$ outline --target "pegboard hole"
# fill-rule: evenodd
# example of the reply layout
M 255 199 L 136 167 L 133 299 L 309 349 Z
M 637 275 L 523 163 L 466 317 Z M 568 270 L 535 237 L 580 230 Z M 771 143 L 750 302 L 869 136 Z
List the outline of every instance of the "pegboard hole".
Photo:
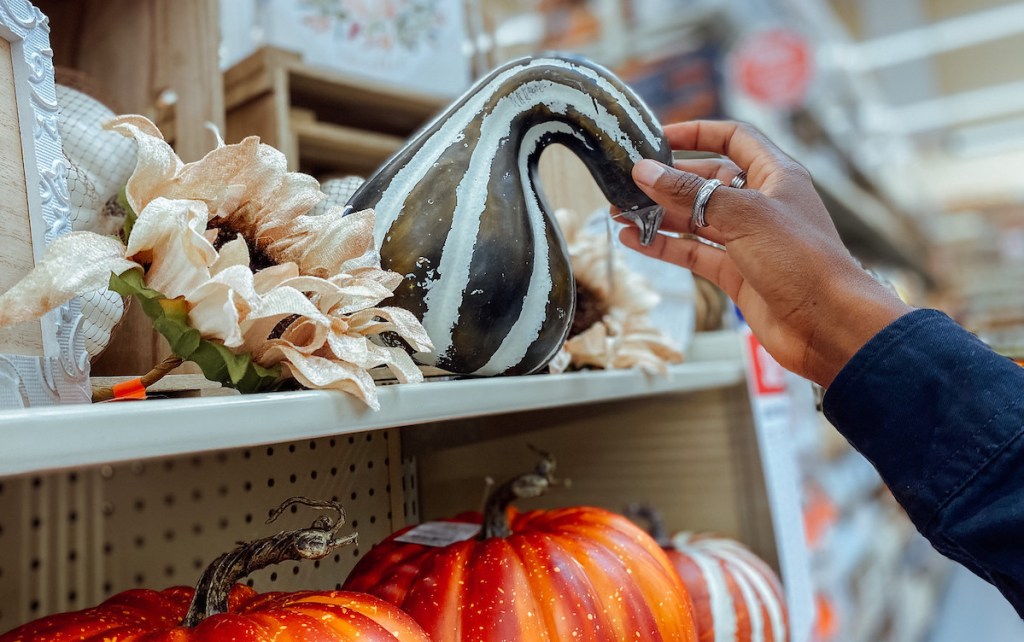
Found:
M 276 582 L 278 578 L 278 576 L 277 572 L 272 572 L 269 578 L 271 582 Z
M 330 448 L 334 448 L 336 445 L 336 440 L 335 438 L 331 438 L 328 443 Z M 1 491 L 3 489 L 1 488 L 0 488 Z
M 299 565 L 298 567 L 297 565 L 293 567 L 292 572 L 293 575 L 298 575 L 300 571 Z
M 146 579 L 144 573 L 137 573 L 134 577 L 135 586 L 139 587 L 144 586 Z
M 72 563 L 76 562 L 78 558 L 78 554 L 76 550 L 73 549 L 68 552 L 68 563 Z
M 33 571 L 38 571 L 41 567 L 42 564 L 40 558 L 33 558 L 30 563 L 30 569 Z
M 355 438 L 354 436 L 350 436 L 347 438 L 349 446 L 350 445 L 353 445 L 355 442 Z
M 376 517 L 375 515 L 371 515 L 369 519 L 371 524 L 375 524 L 376 522 Z
M 312 450 L 316 450 L 317 446 L 317 443 L 314 441 L 310 441 L 309 444 L 309 448 L 312 452 Z
M 292 484 L 296 483 L 297 479 L 297 475 L 293 473 L 289 476 L 289 480 Z
M 169 578 L 174 576 L 175 572 L 175 570 L 174 566 L 169 565 L 164 568 L 164 575 Z
M 77 602 L 78 596 L 76 591 L 73 590 L 68 592 L 68 601 L 72 603 L 73 603 Z
M 312 480 L 316 480 L 318 475 L 318 474 L 316 470 L 312 470 L 311 472 L 310 470 L 310 479 Z
M 291 453 L 295 453 L 296 451 L 296 445 L 294 444 L 290 444 L 288 447 L 288 452 Z
M 338 471 L 337 467 L 332 467 L 330 470 L 330 475 L 333 477 L 337 476 Z
M 375 495 L 375 491 L 373 488 L 369 488 L 371 489 L 368 489 L 368 495 L 372 497 L 373 496 Z

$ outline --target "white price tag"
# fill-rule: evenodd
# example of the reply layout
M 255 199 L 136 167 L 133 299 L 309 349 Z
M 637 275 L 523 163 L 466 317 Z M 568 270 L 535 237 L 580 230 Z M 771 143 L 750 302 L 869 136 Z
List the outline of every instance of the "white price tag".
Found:
M 411 529 L 393 541 L 436 547 L 443 547 L 473 538 L 480 532 L 481 525 L 459 522 L 427 522 Z

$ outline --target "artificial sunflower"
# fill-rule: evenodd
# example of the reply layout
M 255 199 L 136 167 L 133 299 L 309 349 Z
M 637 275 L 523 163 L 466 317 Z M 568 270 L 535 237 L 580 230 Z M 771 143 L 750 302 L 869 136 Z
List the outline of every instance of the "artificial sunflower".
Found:
M 372 209 L 343 216 L 341 208 L 329 208 L 319 217 L 307 214 L 324 197 L 315 178 L 287 170 L 284 154 L 252 137 L 232 145 L 222 144 L 198 162 L 183 164 L 150 120 L 140 116 L 121 116 L 106 126 L 138 142 L 138 162 L 124 190 L 125 242 L 88 232 L 74 232 L 53 242 L 40 265 L 0 298 L 0 327 L 33 319 L 77 294 L 109 286 L 122 294 L 135 296 L 178 356 L 198 363 L 208 377 L 247 392 L 276 388 L 288 378 L 314 389 L 336 389 L 356 395 L 376 410 L 378 403 L 371 369 L 386 365 L 400 382 L 422 381 L 422 373 L 404 349 L 373 340 L 386 332 L 398 336 L 415 351 L 432 350 L 428 335 L 413 314 L 404 309 L 378 306 L 402 282 L 402 276 L 382 269 L 373 238 L 374 214 Z
M 660 299 L 659 295 L 643 277 L 629 269 L 607 234 L 595 232 L 590 225 L 592 218 L 567 209 L 559 209 L 555 213 L 569 250 L 577 286 L 577 305 L 570 336 L 549 367 L 553 373 L 571 369 L 594 368 L 613 369 L 638 368 L 648 372 L 665 373 L 669 364 L 682 362 L 683 354 L 669 337 L 652 323 L 649 315 Z

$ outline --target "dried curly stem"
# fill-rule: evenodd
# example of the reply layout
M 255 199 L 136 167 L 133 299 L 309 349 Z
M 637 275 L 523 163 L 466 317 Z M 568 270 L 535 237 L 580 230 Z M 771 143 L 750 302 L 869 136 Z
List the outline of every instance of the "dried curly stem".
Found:
M 495 537 L 507 537 L 512 534 L 508 518 L 508 507 L 518 499 L 538 497 L 546 493 L 549 488 L 559 483 L 554 476 L 556 461 L 553 456 L 531 445 L 530 449 L 543 457 L 534 470 L 513 478 L 498 486 L 489 497 L 484 508 L 484 522 L 479 537 L 480 541 Z
M 223 554 L 207 567 L 197 586 L 191 605 L 181 624 L 185 627 L 195 627 L 205 619 L 214 615 L 226 613 L 228 609 L 228 596 L 233 585 L 240 579 L 256 571 L 271 565 L 289 561 L 322 559 L 332 553 L 335 548 L 357 542 L 358 534 L 339 537 L 338 532 L 345 523 L 345 511 L 338 502 L 313 500 L 294 496 L 283 503 L 270 514 L 267 523 L 275 521 L 286 509 L 295 504 L 301 504 L 322 510 L 329 510 L 337 513 L 337 521 L 326 515 L 318 518 L 309 528 L 287 531 L 251 542 L 241 544 L 233 551 Z

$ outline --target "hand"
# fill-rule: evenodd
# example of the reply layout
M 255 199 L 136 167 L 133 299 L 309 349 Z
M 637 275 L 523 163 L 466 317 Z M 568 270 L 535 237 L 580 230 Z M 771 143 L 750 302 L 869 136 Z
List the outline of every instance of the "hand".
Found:
M 842 243 L 807 171 L 755 130 L 743 124 L 713 121 L 696 121 L 667 126 L 665 132 L 674 149 L 714 152 L 724 158 L 677 161 L 675 169 L 648 159 L 637 163 L 632 173 L 636 184 L 667 211 L 662 230 L 693 234 L 723 246 L 724 250 L 694 238 L 677 238 L 659 234 L 651 247 L 641 247 L 637 228 L 627 227 L 620 233 L 624 244 L 645 254 L 688 268 L 719 286 L 737 304 L 749 326 L 770 354 L 784 367 L 827 387 L 846 362 L 877 332 L 912 309 L 864 271 Z M 698 188 L 709 178 L 718 178 L 724 184 L 711 195 L 704 214 L 708 227 L 694 228 L 691 211 Z M 729 188 L 729 182 L 742 169 L 747 172 L 747 186 L 742 189 Z

